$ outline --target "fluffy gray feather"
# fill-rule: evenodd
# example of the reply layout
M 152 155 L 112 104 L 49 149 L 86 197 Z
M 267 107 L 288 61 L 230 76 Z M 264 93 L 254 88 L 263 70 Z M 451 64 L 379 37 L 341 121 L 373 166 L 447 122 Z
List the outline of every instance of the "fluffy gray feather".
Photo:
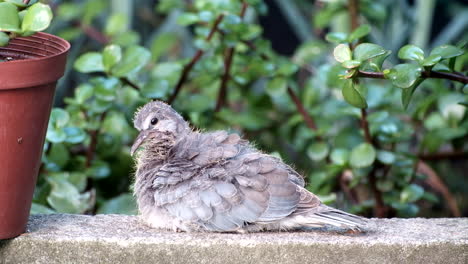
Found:
M 365 222 L 362 218 L 324 205 L 316 196 L 304 188 L 304 180 L 298 173 L 279 159 L 260 152 L 236 134 L 220 131 L 204 133 L 193 131 L 180 115 L 168 105 L 162 102 L 149 102 L 137 112 L 133 123 L 140 133 L 131 149 L 136 158 L 136 167 L 135 194 L 142 219 L 152 227 L 180 231 L 250 232 L 269 230 L 290 230 L 328 225 L 349 229 L 357 229 Z

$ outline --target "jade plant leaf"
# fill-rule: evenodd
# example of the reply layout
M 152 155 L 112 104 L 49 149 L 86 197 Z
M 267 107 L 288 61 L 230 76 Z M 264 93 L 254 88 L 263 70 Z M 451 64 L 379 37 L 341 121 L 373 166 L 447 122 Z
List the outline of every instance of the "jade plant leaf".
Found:
M 349 41 L 347 42 L 352 42 L 361 38 L 369 34 L 371 30 L 371 28 L 369 25 L 365 24 L 360 26 L 351 33 L 350 34 L 347 40 Z
M 365 108 L 367 107 L 367 103 L 365 99 L 361 94 L 356 88 L 354 83 L 351 81 L 346 81 L 342 89 L 342 93 L 345 100 L 350 104 L 356 107 L 361 108 Z
M 78 71 L 84 73 L 99 72 L 103 72 L 105 69 L 103 63 L 103 57 L 101 53 L 97 52 L 89 52 L 82 55 L 75 61 L 74 68 Z
M 355 168 L 363 168 L 372 165 L 376 158 L 376 152 L 373 146 L 368 143 L 361 143 L 361 144 L 357 146 L 351 151 L 350 160 L 350 165 Z
M 310 158 L 315 161 L 319 161 L 324 159 L 328 154 L 329 152 L 329 148 L 328 144 L 322 142 L 318 142 L 310 145 L 307 150 L 307 153 Z
M 8 44 L 10 39 L 8 35 L 9 34 L 3 33 L 5 32 L 0 32 L 0 46 L 4 46 Z
M 125 50 L 121 60 L 111 69 L 112 74 L 118 77 L 122 77 L 138 71 L 146 65 L 149 61 L 151 57 L 151 53 L 147 49 L 140 46 L 135 45 L 129 47 Z
M 105 47 L 102 54 L 103 58 L 103 65 L 106 71 L 110 71 L 110 69 L 120 61 L 122 57 L 122 51 L 120 46 L 118 45 L 112 44 Z
M 350 49 L 348 45 L 346 44 L 340 44 L 335 48 L 333 53 L 335 58 L 337 61 L 342 63 L 344 62 L 352 59 L 352 54 Z
M 36 3 L 27 9 L 27 13 L 25 14 L 22 22 L 21 27 L 22 32 L 26 32 L 33 31 L 33 32 L 42 31 L 48 28 L 52 19 L 53 15 L 51 10 L 49 6 L 45 4 L 40 3 Z
M 353 53 L 355 61 L 356 60 L 363 61 L 385 54 L 387 51 L 385 49 L 378 45 L 370 43 L 363 43 L 356 46 L 356 47 Z
M 409 44 L 411 45 L 406 45 L 400 49 L 398 53 L 398 57 L 401 59 L 411 60 L 415 60 L 421 62 L 424 60 L 424 51 L 420 48 L 414 45 L 413 45 Z
M 400 64 L 398 65 L 397 65 L 392 69 L 388 72 L 386 72 L 386 76 L 390 79 L 395 86 L 402 88 L 408 88 L 412 86 L 421 75 L 422 69 L 419 65 L 413 64 Z
M 5 2 L 0 2 L 0 31 L 11 32 L 19 32 L 21 31 L 20 26 L 20 20 L 17 7 L 13 4 Z
M 464 52 L 463 50 L 455 46 L 451 45 L 442 45 L 433 49 L 430 55 L 441 56 L 443 60 L 444 59 L 448 59 L 450 58 L 459 56 L 463 54 Z

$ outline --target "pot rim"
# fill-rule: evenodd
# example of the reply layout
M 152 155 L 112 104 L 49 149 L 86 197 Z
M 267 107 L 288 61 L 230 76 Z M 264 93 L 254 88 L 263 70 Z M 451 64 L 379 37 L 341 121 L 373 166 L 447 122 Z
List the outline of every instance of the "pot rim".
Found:
M 47 33 L 40 32 L 28 37 L 19 37 L 12 39 L 8 45 L 4 47 L 0 47 L 0 52 L 6 56 L 10 55 L 14 57 L 20 55 L 26 57 L 16 60 L 4 62 L 0 62 L 0 90 L 22 88 L 31 87 L 56 82 L 59 78 L 63 76 L 66 62 L 66 56 L 71 46 L 69 42 L 57 36 Z

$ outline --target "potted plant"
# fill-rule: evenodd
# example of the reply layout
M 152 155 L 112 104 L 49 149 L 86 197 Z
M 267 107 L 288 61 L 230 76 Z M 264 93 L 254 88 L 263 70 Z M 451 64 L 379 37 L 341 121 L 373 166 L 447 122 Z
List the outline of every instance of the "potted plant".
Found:
M 48 27 L 52 18 L 52 13 L 50 7 L 35 0 L 0 0 L 0 144 L 1 148 L 0 155 L 0 239 L 12 238 L 24 232 L 28 220 L 31 203 L 40 163 L 42 151 L 57 80 L 63 75 L 66 61 L 66 56 L 70 46 L 68 42 L 55 36 L 40 32 Z

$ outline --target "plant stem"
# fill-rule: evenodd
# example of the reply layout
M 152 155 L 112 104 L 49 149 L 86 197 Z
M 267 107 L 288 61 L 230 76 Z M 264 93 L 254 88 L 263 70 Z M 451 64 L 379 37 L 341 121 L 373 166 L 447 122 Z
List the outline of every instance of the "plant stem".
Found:
M 452 152 L 443 152 L 428 154 L 422 154 L 418 155 L 418 157 L 419 159 L 428 161 L 429 160 L 434 160 L 453 159 L 458 159 L 467 158 L 468 156 L 468 151 L 454 151 Z
M 382 192 L 377 188 L 377 180 L 376 173 L 379 167 L 380 167 L 377 163 L 369 174 L 369 183 L 371 187 L 373 194 L 375 202 L 374 211 L 375 209 L 375 216 L 379 218 L 385 218 L 387 214 L 387 210 L 383 200 Z
M 355 29 L 359 27 L 359 0 L 349 0 L 348 3 L 348 10 L 350 18 L 351 28 L 351 32 L 355 30 Z
M 123 77 L 119 78 L 120 80 L 121 81 L 125 84 L 129 85 L 131 87 L 136 90 L 141 90 L 140 87 L 131 81 L 126 77 Z
M 362 110 L 361 108 L 361 113 L 360 126 L 364 133 L 364 137 L 366 141 L 367 142 L 372 145 L 374 145 L 374 142 L 372 137 L 370 133 L 369 124 L 367 118 L 367 110 L 363 108 Z
M 449 73 L 445 72 L 429 71 L 424 71 L 421 73 L 421 77 L 426 79 L 429 78 L 446 79 L 448 80 L 460 82 L 464 84 L 468 84 L 468 77 L 458 72 Z M 386 79 L 383 73 L 381 72 L 373 72 L 359 71 L 357 75 L 358 77 L 367 78 L 382 79 Z
M 316 131 L 318 130 L 317 126 L 312 118 L 308 113 L 303 105 L 301 101 L 294 92 L 291 87 L 288 86 L 287 90 L 288 94 L 296 106 L 297 109 L 302 116 L 306 124 L 311 130 Z M 323 139 L 319 136 L 315 136 L 318 140 L 322 140 Z
M 186 81 L 190 72 L 193 67 L 202 56 L 204 54 L 204 50 L 198 49 L 195 54 L 192 58 L 190 62 L 186 64 L 182 71 L 182 73 L 175 87 L 175 89 L 173 93 L 168 100 L 168 103 L 171 104 L 175 100 L 183 85 Z M 210 41 L 214 34 L 217 30 L 220 23 L 224 17 L 224 14 L 220 14 L 217 18 L 214 23 L 209 34 L 206 38 L 206 41 Z
M 215 112 L 218 112 L 224 106 L 226 102 L 227 92 L 227 85 L 230 78 L 230 70 L 232 65 L 233 57 L 235 52 L 235 48 L 234 46 L 227 49 L 225 60 L 224 58 L 224 74 L 223 74 L 219 92 L 217 101 L 215 109 Z M 244 0 L 242 3 L 242 8 L 240 14 L 240 18 L 243 19 L 245 15 L 248 5 Z

